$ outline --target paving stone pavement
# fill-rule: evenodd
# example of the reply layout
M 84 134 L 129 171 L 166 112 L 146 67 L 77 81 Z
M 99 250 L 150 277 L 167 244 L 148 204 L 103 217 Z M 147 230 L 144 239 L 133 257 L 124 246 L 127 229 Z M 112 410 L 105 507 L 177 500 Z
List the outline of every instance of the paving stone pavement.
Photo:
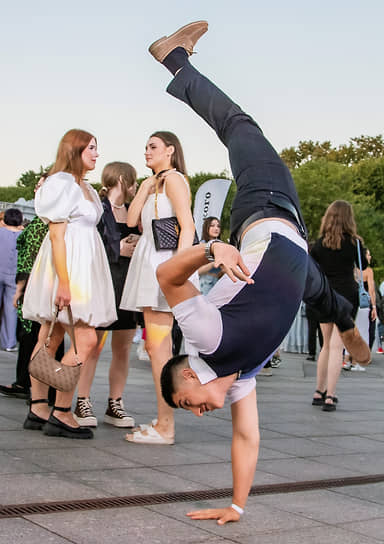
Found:
M 23 430 L 22 425 L 27 409 L 25 401 L 0 396 L 0 505 L 214 489 L 231 487 L 230 443 L 231 435 L 229 407 L 200 418 L 178 410 L 176 414 L 176 444 L 172 446 L 150 446 L 130 444 L 124 441 L 124 431 L 102 423 L 108 394 L 108 366 L 110 348 L 108 340 L 99 363 L 92 393 L 94 408 L 100 422 L 93 440 L 81 441 L 47 437 L 40 432 Z M 53 544 L 156 543 L 195 544 L 199 543 L 318 544 L 328 541 L 350 544 L 369 544 L 384 542 L 384 482 L 373 484 L 249 497 L 245 514 L 239 523 L 219 527 L 214 521 L 191 521 L 184 514 L 194 508 L 228 505 L 228 499 L 163 504 L 158 505 L 33 515 L 0 520 L 0 544 Z M 339 403 L 336 413 L 326 413 L 310 404 L 315 385 L 315 363 L 309 363 L 302 354 L 283 353 L 283 363 L 279 369 L 274 369 L 272 377 L 259 377 L 257 389 L 261 430 L 261 449 L 254 485 L 379 474 L 384 474 L 384 356 L 374 355 L 372 365 L 363 373 L 343 372 L 338 387 Z M 149 422 L 155 415 L 156 404 L 149 363 L 137 360 L 135 345 L 125 396 L 125 405 L 138 423 Z M 0 351 L 0 384 L 14 381 L 16 354 Z

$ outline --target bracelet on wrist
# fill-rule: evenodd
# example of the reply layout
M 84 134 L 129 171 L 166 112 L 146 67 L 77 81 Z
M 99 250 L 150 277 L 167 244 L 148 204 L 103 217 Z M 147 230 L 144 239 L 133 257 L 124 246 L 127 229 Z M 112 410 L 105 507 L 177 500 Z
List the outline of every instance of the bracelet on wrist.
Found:
M 240 514 L 238 515 L 243 515 L 244 511 L 244 509 L 233 503 L 231 505 L 231 508 L 235 510 L 235 511 Z
M 223 242 L 219 239 L 210 239 L 205 245 L 205 256 L 209 262 L 214 262 L 214 260 L 215 260 L 211 250 L 211 246 L 215 243 L 221 243 Z

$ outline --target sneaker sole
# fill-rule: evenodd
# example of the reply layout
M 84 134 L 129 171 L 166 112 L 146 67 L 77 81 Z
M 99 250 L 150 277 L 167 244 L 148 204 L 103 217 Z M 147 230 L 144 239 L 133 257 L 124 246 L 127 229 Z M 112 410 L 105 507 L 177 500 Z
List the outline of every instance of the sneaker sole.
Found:
M 76 422 L 82 427 L 91 427 L 96 428 L 98 423 L 96 417 L 79 418 L 75 413 L 73 416 Z
M 123 428 L 133 428 L 135 425 L 135 421 L 133 418 L 117 419 L 113 417 L 106 415 L 104 417 L 104 423 L 109 424 L 116 427 Z

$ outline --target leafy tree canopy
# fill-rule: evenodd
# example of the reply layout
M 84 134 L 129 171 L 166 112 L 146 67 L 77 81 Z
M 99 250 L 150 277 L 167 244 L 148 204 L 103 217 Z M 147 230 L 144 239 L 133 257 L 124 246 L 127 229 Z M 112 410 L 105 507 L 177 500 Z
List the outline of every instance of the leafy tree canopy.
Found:
M 317 142 L 311 140 L 305 141 L 300 141 L 296 147 L 290 147 L 282 150 L 281 156 L 290 169 L 295 169 L 309 161 L 323 158 L 327 160 L 340 163 L 349 166 L 365 159 L 378 158 L 384 157 L 384 140 L 382 135 L 372 136 L 361 135 L 350 139 L 348 144 L 343 144 L 337 147 L 332 146 L 331 141 Z
M 281 156 L 291 169 L 298 191 L 304 216 L 311 240 L 316 239 L 318 235 L 321 219 L 328 205 L 336 199 L 346 199 L 353 205 L 359 232 L 372 253 L 375 267 L 384 271 L 384 260 L 384 245 L 382 239 L 384 228 L 384 140 L 382 135 L 373 136 L 362 136 L 351 138 L 347 144 L 336 147 L 329 141 L 322 142 L 302 141 L 295 147 L 291 147 L 283 150 Z M 0 200 L 13 203 L 20 197 L 27 199 L 33 198 L 33 190 L 37 182 L 47 169 L 42 167 L 36 172 L 29 170 L 21 175 L 15 187 L 0 187 Z M 219 173 L 199 172 L 189 178 L 193 199 L 199 186 L 208 179 L 219 178 L 233 179 L 229 172 L 223 171 Z M 221 237 L 225 240 L 229 237 L 230 207 L 236 191 L 235 184 L 232 182 L 222 215 L 223 232 Z

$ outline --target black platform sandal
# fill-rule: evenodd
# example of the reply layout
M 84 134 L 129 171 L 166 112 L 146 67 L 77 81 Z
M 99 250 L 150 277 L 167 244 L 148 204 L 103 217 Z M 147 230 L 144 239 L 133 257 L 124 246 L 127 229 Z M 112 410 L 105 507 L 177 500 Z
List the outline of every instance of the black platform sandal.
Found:
M 317 406 L 323 406 L 327 393 L 327 391 L 322 392 L 318 390 L 316 390 L 315 393 L 317 393 L 322 396 L 320 397 L 322 398 L 316 398 L 314 397 L 312 401 L 312 405 Z
M 332 403 L 326 403 L 325 400 L 322 409 L 324 411 L 328 412 L 332 412 L 336 410 L 336 408 L 337 398 L 329 395 L 328 395 L 324 398 L 327 399 L 331 399 L 332 401 Z M 336 402 L 335 400 L 336 398 Z
M 30 408 L 26 420 L 24 421 L 23 428 L 29 430 L 42 430 L 43 426 L 47 423 L 47 420 L 40 417 L 35 414 L 31 411 L 31 406 L 34 404 L 40 404 L 44 403 L 48 404 L 48 399 L 37 399 L 35 400 L 30 400 L 29 402 Z
M 62 412 L 71 412 L 71 407 L 64 408 L 62 407 L 54 406 L 52 410 L 51 414 L 48 420 L 44 426 L 43 432 L 45 435 L 69 438 L 76 439 L 93 439 L 93 434 L 92 430 L 87 427 L 73 427 L 66 424 L 61 421 L 54 416 L 53 413 L 56 410 Z

